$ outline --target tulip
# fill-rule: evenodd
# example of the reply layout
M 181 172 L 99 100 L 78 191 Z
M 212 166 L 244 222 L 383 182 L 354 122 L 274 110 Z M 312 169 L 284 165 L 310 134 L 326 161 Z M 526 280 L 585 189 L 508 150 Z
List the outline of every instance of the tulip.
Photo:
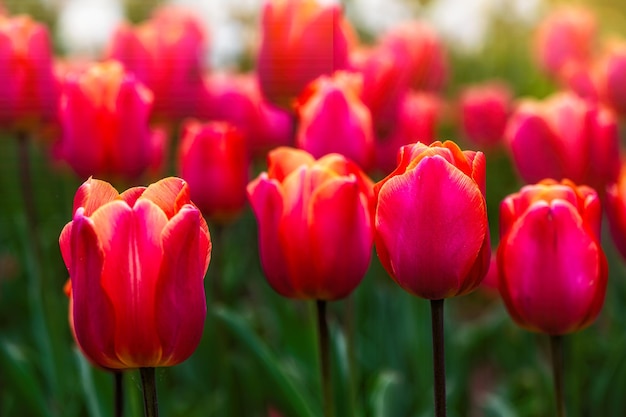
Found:
M 375 223 L 375 241 L 377 253 L 382 264 L 393 279 L 404 289 L 414 295 L 431 300 L 443 299 L 468 293 L 477 287 L 488 270 L 490 257 L 489 236 L 485 197 L 485 158 L 482 152 L 461 151 L 454 142 L 433 142 L 430 146 L 419 143 L 403 146 L 399 152 L 399 163 L 395 171 L 374 186 L 377 199 Z
M 337 70 L 346 68 L 348 64 L 348 55 L 353 35 L 348 22 L 344 19 L 339 5 L 335 4 L 322 6 L 315 0 L 266 0 L 262 13 L 262 37 L 258 60 L 258 74 L 262 93 L 269 101 L 281 107 L 290 109 L 293 101 L 311 81 L 322 75 L 329 75 Z
M 497 255 L 499 269 L 500 291 L 511 317 L 522 327 L 552 335 L 561 335 L 583 329 L 595 320 L 603 304 L 607 282 L 607 262 L 600 244 L 601 208 L 597 193 L 589 187 L 576 185 L 567 179 L 559 183 L 553 180 L 544 180 L 537 184 L 523 187 L 520 192 L 507 197 L 500 205 L 500 233 L 501 239 Z
M 587 64 L 591 60 L 596 29 L 596 20 L 594 15 L 586 8 L 569 6 L 556 9 L 541 22 L 535 37 L 535 51 L 537 60 L 541 68 L 547 73 L 556 77 L 567 63 L 572 62 Z
M 626 259 L 626 164 L 622 163 L 620 174 L 616 182 L 607 186 L 606 193 L 606 210 L 612 238 L 615 245 L 622 257 Z
M 609 45 L 599 65 L 599 70 L 598 81 L 601 99 L 621 116 L 626 116 L 626 41 L 615 41 Z
M 246 201 L 246 188 L 248 181 L 248 156 L 244 137 L 236 127 L 224 122 L 214 122 L 202 123 L 195 120 L 187 120 L 183 126 L 183 131 L 179 147 L 178 163 L 180 176 L 189 184 L 191 198 L 207 218 L 222 223 L 226 223 L 235 219 L 242 209 Z
M 521 101 L 508 123 L 505 135 L 517 169 L 522 178 L 528 183 L 533 183 L 545 178 L 563 179 L 567 178 L 577 183 L 586 184 L 593 187 L 600 192 L 607 184 L 615 181 L 619 172 L 619 137 L 616 118 L 611 111 L 597 104 L 586 101 L 570 93 L 556 93 L 542 102 L 528 99 Z
M 165 136 L 163 132 L 157 130 L 151 131 L 148 124 L 153 94 L 131 74 L 125 71 L 121 64 L 115 61 L 107 61 L 102 63 L 93 65 L 84 71 L 68 74 L 64 80 L 59 117 L 62 130 L 62 137 L 57 149 L 58 156 L 69 164 L 79 176 L 85 177 L 94 175 L 134 180 L 152 165 L 159 165 L 155 160 L 163 157 Z
M 487 149 L 493 147 L 503 140 L 506 125 L 510 111 L 511 93 L 506 85 L 494 82 L 470 86 L 464 89 L 459 98 L 459 104 L 461 116 L 461 127 L 468 140 L 479 148 Z
M 192 14 L 171 6 L 157 9 L 151 19 L 134 27 L 127 24 L 120 26 L 114 33 L 106 54 L 108 58 L 120 60 L 130 72 L 154 92 L 154 117 L 162 119 L 178 119 L 195 115 L 196 106 L 202 87 L 202 61 L 204 53 L 206 38 L 202 25 Z
M 26 14 L 14 17 L 0 16 L 0 65 L 3 77 L 0 87 L 0 125 L 21 131 L 30 130 L 35 126 L 41 123 L 49 123 L 55 121 L 59 96 L 58 83 L 54 75 L 52 49 L 48 32 L 45 26 L 36 22 Z
M 78 190 L 74 199 L 74 218 L 63 229 L 59 241 L 64 262 L 69 272 L 70 322 L 75 340 L 87 358 L 96 365 L 108 369 L 148 368 L 175 365 L 187 359 L 197 347 L 202 335 L 206 311 L 203 281 L 210 259 L 211 242 L 207 226 L 199 211 L 189 200 L 189 187 L 183 180 L 169 177 L 147 187 L 134 187 L 120 194 L 108 183 L 90 178 Z
M 345 297 L 360 283 L 370 263 L 373 229 L 371 216 L 373 200 L 372 182 L 353 162 L 338 154 L 330 154 L 316 160 L 307 152 L 290 148 L 282 147 L 268 153 L 268 171 L 262 173 L 248 185 L 248 196 L 258 223 L 261 264 L 269 284 L 281 295 L 290 298 L 322 300 L 333 300 Z
M 296 107 L 299 120 L 296 142 L 297 146 L 312 154 L 315 158 L 319 158 L 326 154 L 333 153 L 339 153 L 359 164 L 364 169 L 369 169 L 373 163 L 374 141 L 374 135 L 370 112 L 358 97 L 362 88 L 361 79 L 358 75 L 341 71 L 336 73 L 331 77 L 323 76 L 314 81 L 298 99 Z

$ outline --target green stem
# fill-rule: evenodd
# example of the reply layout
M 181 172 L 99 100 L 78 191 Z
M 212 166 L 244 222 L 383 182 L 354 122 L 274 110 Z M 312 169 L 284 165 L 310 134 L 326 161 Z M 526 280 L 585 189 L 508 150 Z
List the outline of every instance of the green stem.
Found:
M 123 415 L 124 404 L 123 385 L 123 371 L 113 371 L 114 379 L 114 417 L 122 417 Z
M 564 368 L 563 345 L 563 335 L 550 335 L 550 344 L 552 367 L 554 383 L 556 408 L 557 408 L 557 417 L 566 417 L 564 394 L 564 385 L 563 380 Z
M 435 404 L 435 417 L 446 417 L 446 392 L 445 369 L 444 335 L 443 330 L 443 318 L 444 310 L 443 299 L 431 300 L 432 337 L 433 349 L 434 390 Z
M 316 304 L 317 313 L 318 335 L 320 360 L 321 382 L 323 398 L 323 403 L 324 417 L 334 417 L 334 411 L 332 397 L 332 384 L 330 372 L 330 352 L 329 333 L 326 312 L 326 301 L 317 299 Z
M 158 408 L 155 375 L 155 367 L 149 367 L 147 368 L 140 368 L 140 373 L 142 382 L 144 402 L 144 417 L 158 417 Z

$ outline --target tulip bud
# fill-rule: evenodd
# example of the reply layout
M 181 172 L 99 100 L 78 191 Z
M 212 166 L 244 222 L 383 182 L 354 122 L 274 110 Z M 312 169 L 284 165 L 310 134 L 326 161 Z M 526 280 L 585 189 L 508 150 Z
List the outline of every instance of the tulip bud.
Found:
M 448 141 L 443 143 L 435 142 L 429 146 L 419 143 L 402 147 L 399 152 L 399 163 L 395 171 L 374 186 L 377 199 L 375 222 L 375 244 L 379 259 L 391 277 L 404 289 L 412 294 L 426 299 L 437 300 L 464 294 L 473 290 L 480 284 L 488 269 L 491 254 L 485 196 L 485 158 L 482 152 L 461 151 L 455 143 Z
M 553 180 L 544 180 L 537 184 L 523 187 L 520 192 L 507 197 L 500 205 L 500 243 L 497 255 L 500 282 L 499 289 L 509 313 L 516 323 L 529 330 L 542 332 L 552 335 L 561 335 L 583 329 L 594 321 L 603 305 L 607 282 L 607 262 L 600 244 L 601 208 L 597 193 L 589 187 L 576 185 L 568 180 L 558 183 Z
M 331 300 L 343 298 L 350 294 L 361 281 L 368 268 L 371 256 L 373 227 L 372 222 L 373 194 L 371 181 L 355 164 L 338 154 L 330 154 L 316 160 L 305 151 L 282 147 L 270 152 L 268 158 L 268 171 L 263 173 L 248 185 L 248 196 L 258 223 L 259 249 L 263 270 L 271 287 L 285 297 L 304 299 Z
M 70 323 L 75 340 L 88 359 L 102 368 L 115 369 L 172 366 L 185 360 L 192 354 L 201 339 L 206 313 L 206 305 L 203 281 L 210 259 L 211 243 L 208 228 L 198 209 L 190 202 L 188 185 L 180 179 L 170 177 L 148 186 L 131 188 L 120 195 L 109 183 L 89 178 L 78 190 L 74 200 L 74 218 L 63 229 L 59 241 L 62 255 L 70 277 L 70 284 L 65 287 L 70 299 Z

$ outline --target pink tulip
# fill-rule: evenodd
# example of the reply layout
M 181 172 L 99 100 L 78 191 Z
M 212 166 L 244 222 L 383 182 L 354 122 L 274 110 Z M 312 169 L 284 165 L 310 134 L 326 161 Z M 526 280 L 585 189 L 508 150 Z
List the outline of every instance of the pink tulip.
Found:
M 626 116 L 626 41 L 615 41 L 610 44 L 599 65 L 598 74 L 598 81 L 601 99 L 621 116 Z
M 624 161 L 621 167 L 620 174 L 615 183 L 608 185 L 606 191 L 606 210 L 610 228 L 611 235 L 614 243 L 622 257 L 626 259 L 626 164 Z
M 488 269 L 491 254 L 485 196 L 485 156 L 480 152 L 462 151 L 452 141 L 435 142 L 429 146 L 419 143 L 405 146 L 400 149 L 398 168 L 374 186 L 377 199 L 375 222 L 375 244 L 379 259 L 391 277 L 404 289 L 412 294 L 426 299 L 437 300 L 464 294 L 473 290 L 480 284 Z
M 607 262 L 600 244 L 601 208 L 598 194 L 589 187 L 576 185 L 566 180 L 560 183 L 552 180 L 545 180 L 537 184 L 523 187 L 520 192 L 509 196 L 500 205 L 500 233 L 501 239 L 497 257 L 499 269 L 500 292 L 511 317 L 521 326 L 529 330 L 542 332 L 552 335 L 561 335 L 583 329 L 594 321 L 603 305 L 607 282 Z
M 482 149 L 488 149 L 494 147 L 502 141 L 511 106 L 511 93 L 508 87 L 501 83 L 492 82 L 478 85 L 469 86 L 464 89 L 460 96 L 459 101 L 461 120 L 461 126 L 464 134 L 471 143 Z

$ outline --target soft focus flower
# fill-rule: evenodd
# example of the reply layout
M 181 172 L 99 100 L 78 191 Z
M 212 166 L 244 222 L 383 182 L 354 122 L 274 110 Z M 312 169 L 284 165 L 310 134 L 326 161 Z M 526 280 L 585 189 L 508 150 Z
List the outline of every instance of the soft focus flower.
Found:
M 599 63 L 598 76 L 598 87 L 600 91 L 601 99 L 613 109 L 622 117 L 626 116 L 626 41 L 615 41 L 610 44 Z
M 481 149 L 489 149 L 500 143 L 503 139 L 506 125 L 510 111 L 511 99 L 511 93 L 508 87 L 502 83 L 491 82 L 482 84 L 469 86 L 464 89 L 459 98 L 459 104 L 462 130 L 466 138 L 474 145 Z
M 315 0 L 266 0 L 263 8 L 261 25 L 262 37 L 257 66 L 261 89 L 266 98 L 273 103 L 282 107 L 290 108 L 293 101 L 311 81 L 321 75 L 330 75 L 336 70 L 347 68 L 348 62 L 348 55 L 353 33 L 347 21 L 343 18 L 340 5 L 336 4 L 323 6 Z
M 202 120 L 217 121 L 224 121 L 230 123 L 239 129 L 246 139 L 248 150 L 254 155 L 265 155 L 267 151 L 279 146 L 286 146 L 292 144 L 293 138 L 293 119 L 291 114 L 284 110 L 269 104 L 263 97 L 260 91 L 257 77 L 253 74 L 212 73 L 204 78 L 204 92 L 198 108 L 197 117 Z
M 542 21 L 538 28 L 535 38 L 535 52 L 539 65 L 544 71 L 553 76 L 557 76 L 567 62 L 587 63 L 591 60 L 596 29 L 596 18 L 587 8 L 568 6 L 564 6 L 556 9 Z
M 382 264 L 394 280 L 404 289 L 414 295 L 431 300 L 442 299 L 468 293 L 478 286 L 487 272 L 491 253 L 485 196 L 485 158 L 482 152 L 461 151 L 454 142 L 433 142 L 430 146 L 418 143 L 401 147 L 399 154 L 399 164 L 395 171 L 374 186 L 377 199 L 375 222 L 375 242 L 377 252 Z
M 620 174 L 616 182 L 607 186 L 606 193 L 606 210 L 612 238 L 620 254 L 626 259 L 626 162 L 622 162 Z
M 319 158 L 326 154 L 333 153 L 339 153 L 354 161 L 366 170 L 370 168 L 373 162 L 374 144 L 374 134 L 369 110 L 359 98 L 360 91 L 362 87 L 360 75 L 351 73 L 338 71 L 332 77 L 322 76 L 311 83 L 298 99 L 296 108 L 299 121 L 296 136 L 296 143 L 298 147 L 312 154 L 315 158 Z
M 154 94 L 154 114 L 156 118 L 174 119 L 192 116 L 196 110 L 196 104 L 202 89 L 202 64 L 206 40 L 201 22 L 190 13 L 172 6 L 157 9 L 151 19 L 134 27 L 127 24 L 121 25 L 114 33 L 106 57 L 121 61 L 129 71 L 133 72 Z
M 263 270 L 272 288 L 285 297 L 305 299 L 332 300 L 346 297 L 361 281 L 370 263 L 373 234 L 372 214 L 373 202 L 372 183 L 357 165 L 338 154 L 331 154 L 316 160 L 305 151 L 282 147 L 270 152 L 268 158 L 268 171 L 263 173 L 248 185 L 248 195 L 258 223 L 259 249 Z
M 182 179 L 169 177 L 147 187 L 134 187 L 120 194 L 107 182 L 89 178 L 78 190 L 74 199 L 74 218 L 63 229 L 59 241 L 64 262 L 69 272 L 70 282 L 66 289 L 70 298 L 70 323 L 76 342 L 89 360 L 103 368 L 122 369 L 145 367 L 172 366 L 185 360 L 192 354 L 201 339 L 206 313 L 206 305 L 203 281 L 210 259 L 211 243 L 208 228 L 198 209 L 190 202 L 188 186 Z
M 567 179 L 560 183 L 553 180 L 544 180 L 537 184 L 523 187 L 520 192 L 509 196 L 500 205 L 500 231 L 501 239 L 497 256 L 499 270 L 500 292 L 511 317 L 521 326 L 529 330 L 542 332 L 552 335 L 561 335 L 582 329 L 594 321 L 603 304 L 607 282 L 607 262 L 600 244 L 601 210 L 597 193 L 589 187 L 576 185 Z
M 590 185 L 600 192 L 609 183 L 614 182 L 619 172 L 619 139 L 617 123 L 612 111 L 578 97 L 572 93 L 557 93 L 542 101 L 529 99 L 521 101 L 510 120 L 505 134 L 518 172 L 527 183 L 533 183 L 545 178 L 554 178 L 558 180 L 568 178 L 576 183 Z
M 389 134 L 385 136 L 377 136 L 375 144 L 375 166 L 386 175 L 395 169 L 398 163 L 397 158 L 399 149 L 403 146 L 418 141 L 429 146 L 436 139 L 438 126 L 443 112 L 442 100 L 434 93 L 410 91 L 403 96 L 395 125 Z
M 84 71 L 71 73 L 66 76 L 63 83 L 59 117 L 63 135 L 57 149 L 58 156 L 66 161 L 78 175 L 85 178 L 93 175 L 116 178 L 120 177 L 129 180 L 135 179 L 150 166 L 158 165 L 156 159 L 163 158 L 166 135 L 160 130 L 151 131 L 148 124 L 153 94 L 131 74 L 125 71 L 121 64 L 115 61 L 107 61 L 102 63 L 93 65 Z
M 0 15 L 0 70 L 2 74 L 2 81 L 0 85 L 0 125 L 20 130 L 28 130 L 40 123 L 47 123 L 55 121 L 59 97 L 58 83 L 54 74 L 52 50 L 48 32 L 45 26 L 32 20 L 31 16 L 23 15 L 9 17 Z
M 189 184 L 191 198 L 207 218 L 219 222 L 227 222 L 234 219 L 242 209 L 246 201 L 246 190 L 249 166 L 245 139 L 237 128 L 225 122 L 212 122 L 204 123 L 194 120 L 189 120 L 184 123 L 179 147 L 178 162 L 179 175 Z

